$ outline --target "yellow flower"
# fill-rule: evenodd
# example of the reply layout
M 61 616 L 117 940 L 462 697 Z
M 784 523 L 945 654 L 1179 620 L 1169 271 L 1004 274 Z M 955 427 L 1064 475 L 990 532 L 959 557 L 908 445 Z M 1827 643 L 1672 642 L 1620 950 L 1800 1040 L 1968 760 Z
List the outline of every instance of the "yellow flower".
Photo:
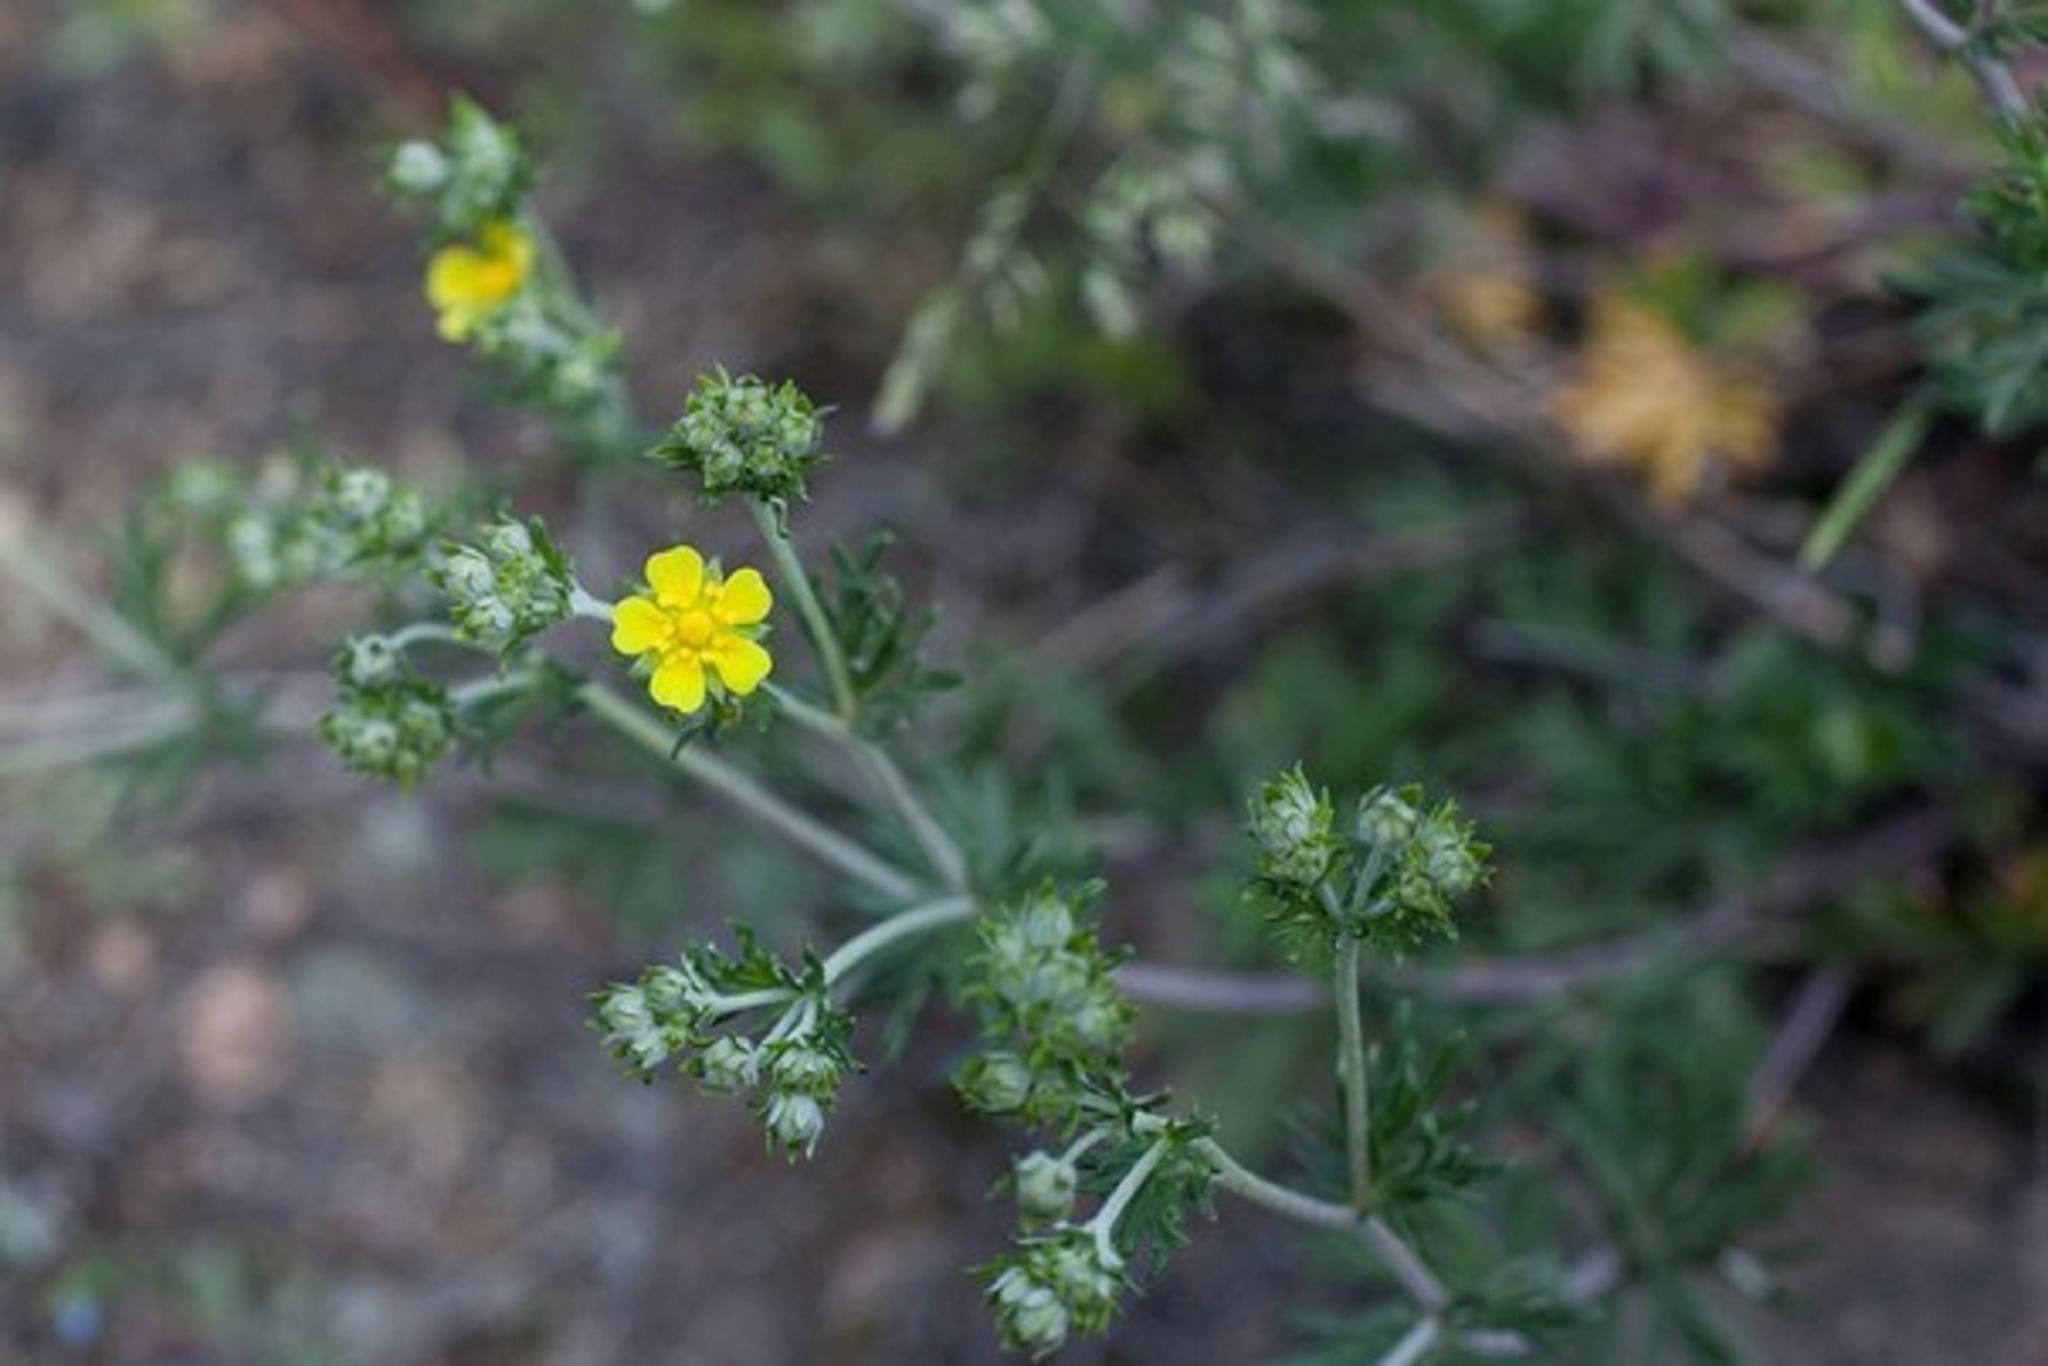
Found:
M 444 339 L 456 342 L 466 339 L 482 321 L 500 309 L 523 289 L 535 264 L 536 250 L 532 237 L 509 220 L 498 220 L 483 225 L 474 244 L 459 243 L 440 248 L 429 261 L 425 285 L 426 296 L 438 314 L 438 331 Z
M 1533 282 L 1537 269 L 1526 226 L 1520 215 L 1506 203 L 1494 202 L 1483 207 L 1464 231 L 1455 262 L 1429 282 L 1447 320 L 1461 338 L 1478 351 L 1491 352 L 1528 340 L 1540 322 L 1541 298 Z
M 1639 305 L 1610 292 L 1596 299 L 1589 337 L 1574 378 L 1555 396 L 1553 414 L 1579 453 L 1589 462 L 1619 464 L 1632 468 L 1648 482 L 1653 496 L 1666 505 L 1683 502 L 1696 493 L 1716 459 L 1744 469 L 1766 465 L 1776 452 L 1778 405 L 1769 387 L 1757 379 L 1720 370 L 1694 350 L 1671 324 Z
M 758 571 L 746 567 L 723 580 L 693 547 L 679 546 L 651 555 L 644 565 L 649 593 L 626 598 L 615 606 L 612 646 L 621 653 L 652 662 L 649 690 L 655 702 L 686 714 L 697 711 L 707 699 L 707 667 L 719 686 L 738 697 L 752 693 L 771 672 L 772 656 L 756 639 L 773 604 L 771 592 Z

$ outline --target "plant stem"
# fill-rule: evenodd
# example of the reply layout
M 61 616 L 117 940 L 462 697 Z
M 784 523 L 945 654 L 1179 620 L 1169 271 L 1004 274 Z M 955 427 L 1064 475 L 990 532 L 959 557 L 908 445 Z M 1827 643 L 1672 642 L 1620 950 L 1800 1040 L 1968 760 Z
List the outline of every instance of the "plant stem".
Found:
M 1379 1366 L 1413 1366 L 1436 1342 L 1440 1334 L 1440 1322 L 1434 1315 L 1422 1319 L 1391 1349 L 1380 1359 Z
M 789 988 L 772 987 L 728 996 L 714 996 L 713 1006 L 721 1018 L 792 1000 L 794 994 Z
M 839 718 L 816 707 L 770 683 L 766 687 L 789 718 L 809 730 L 846 748 L 869 776 L 886 801 L 902 819 L 932 867 L 946 886 L 965 892 L 969 882 L 965 857 L 957 844 L 945 831 L 885 749 L 861 736 Z
M 570 602 L 571 616 L 598 621 L 608 624 L 614 620 L 615 604 L 596 597 L 588 592 L 579 582 L 571 585 Z
M 1121 1260 L 1113 1245 L 1114 1228 L 1126 1208 L 1139 1192 L 1170 1146 L 1170 1140 L 1163 1138 L 1155 1141 L 1125 1174 L 1088 1224 L 1105 1262 L 1113 1265 Z
M 869 850 L 790 805 L 752 779 L 713 756 L 688 747 L 675 751 L 674 737 L 662 722 L 606 684 L 594 681 L 583 684 L 576 695 L 591 712 L 654 755 L 673 762 L 685 774 L 721 795 L 748 815 L 828 865 L 889 898 L 905 902 L 916 897 L 921 887 L 916 881 Z
M 1296 1221 L 1330 1229 L 1349 1230 L 1356 1228 L 1360 1222 L 1358 1213 L 1349 1206 L 1307 1195 L 1265 1178 L 1239 1162 L 1217 1142 L 1207 1138 L 1197 1140 L 1196 1146 L 1215 1167 L 1217 1182 L 1225 1188 L 1278 1214 Z
M 394 650 L 404 650 L 415 644 L 433 642 L 463 643 L 454 628 L 438 621 L 415 621 L 388 634 L 388 642 Z
M 2025 119 L 2028 113 L 2028 99 L 2009 65 L 1985 53 L 1972 50 L 1973 36 L 1970 31 L 1943 13 L 1934 0 L 1901 0 L 1905 11 L 1933 44 L 1964 63 L 1987 101 L 2004 122 L 2015 124 Z
M 65 619 L 99 646 L 104 653 L 143 677 L 155 679 L 189 693 L 197 693 L 199 687 L 187 669 L 124 617 L 79 587 L 59 566 L 50 547 L 41 544 L 25 526 L 0 526 L 0 570 L 10 575 L 54 614 Z
M 523 672 L 503 676 L 489 675 L 472 679 L 449 690 L 448 701 L 458 709 L 471 707 L 481 702 L 497 696 L 531 690 L 536 680 L 530 672 Z
M 752 505 L 758 526 L 776 564 L 778 576 L 797 607 L 821 664 L 840 719 L 850 723 L 858 708 L 844 654 L 786 529 L 780 525 L 774 509 L 765 502 L 756 500 Z
M 1302 1193 L 1267 1179 L 1241 1164 L 1213 1139 L 1199 1139 L 1196 1146 L 1215 1168 L 1217 1184 L 1274 1212 L 1303 1223 L 1354 1233 L 1374 1252 L 1407 1293 L 1426 1310 L 1435 1313 L 1449 1303 L 1448 1291 L 1415 1251 L 1378 1216 L 1363 1215 L 1355 1208 Z
M 1362 1214 L 1369 1209 L 1373 1201 L 1370 1144 L 1370 1120 L 1366 1053 L 1361 1015 L 1359 969 L 1361 942 L 1347 933 L 1337 944 L 1334 985 L 1340 1040 L 1339 1071 L 1344 1094 L 1346 1135 L 1353 1205 Z
M 824 969 L 827 985 L 836 984 L 863 961 L 898 940 L 972 918 L 977 906 L 971 897 L 953 895 L 898 913 L 846 941 L 825 960 Z

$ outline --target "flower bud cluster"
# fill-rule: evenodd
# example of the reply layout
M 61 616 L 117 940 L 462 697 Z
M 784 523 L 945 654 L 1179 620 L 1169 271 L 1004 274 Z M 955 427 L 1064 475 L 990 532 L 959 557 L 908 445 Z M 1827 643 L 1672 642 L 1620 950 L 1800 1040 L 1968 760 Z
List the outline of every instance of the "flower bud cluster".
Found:
M 451 544 L 445 547 L 427 577 L 450 598 L 449 613 L 460 639 L 503 654 L 570 615 L 574 580 L 567 560 L 549 539 L 538 519 L 525 524 L 505 517 L 486 529 L 478 544 Z
M 1456 802 L 1448 799 L 1425 811 L 1422 789 L 1411 786 L 1396 791 L 1382 787 L 1362 800 L 1358 820 L 1359 835 L 1389 870 L 1368 914 L 1380 918 L 1412 940 L 1434 933 L 1455 937 L 1452 915 L 1454 903 L 1484 883 L 1489 871 L 1490 846 L 1476 838 L 1474 825 L 1460 819 Z
M 801 976 L 751 945 L 737 963 L 704 946 L 686 953 L 678 964 L 649 967 L 634 983 L 614 984 L 595 995 L 593 1024 L 603 1032 L 607 1047 L 647 1079 L 673 1057 L 708 1093 L 746 1097 L 760 1116 L 768 1141 L 791 1159 L 812 1155 L 844 1079 L 856 1066 L 846 1046 L 853 1019 L 831 1003 L 816 976 Z M 764 1006 L 780 1007 L 774 1023 L 758 1036 L 732 1027 L 738 1016 Z
M 737 494 L 783 505 L 801 501 L 806 495 L 805 474 L 828 458 L 822 452 L 823 414 L 804 393 L 787 381 L 777 387 L 752 376 L 733 377 L 722 369 L 699 379 L 696 391 L 687 398 L 684 415 L 649 453 L 652 458 L 701 478 L 707 502 Z
M 497 121 L 470 99 L 458 95 L 451 102 L 448 124 L 441 140 L 410 139 L 400 144 L 391 154 L 385 175 L 395 192 L 431 205 L 439 237 L 467 238 L 488 222 L 513 216 L 536 178 L 536 169 L 514 129 Z
M 967 1103 L 990 1114 L 1019 1116 L 1029 1123 L 1060 1123 L 1072 1114 L 1086 1080 L 1117 1075 L 1133 1009 L 1112 978 L 1115 958 L 1100 947 L 1093 932 L 1080 923 L 1076 901 L 1047 884 L 1013 904 L 985 915 L 979 926 L 981 946 L 971 965 L 975 980 L 969 994 L 980 1009 L 986 1034 L 998 1043 L 969 1061 L 955 1080 Z
M 598 445 L 621 435 L 610 425 L 619 421 L 618 406 L 621 335 L 585 317 L 581 304 L 566 307 L 554 282 L 542 275 L 533 292 L 519 297 L 479 323 L 470 340 L 503 379 L 508 399 L 560 416 L 580 438 Z
M 1120 1255 L 1090 1228 L 1067 1225 L 1043 1235 L 1026 1236 L 1009 1252 L 980 1270 L 1004 1346 L 1039 1359 L 1060 1348 L 1072 1333 L 1093 1334 L 1104 1331 L 1114 1315 L 1119 1296 L 1128 1284 Z
M 245 591 L 267 593 L 383 567 L 408 563 L 424 548 L 429 529 L 424 503 L 414 490 L 398 487 L 385 472 L 365 466 L 328 471 L 311 495 L 285 498 L 271 503 L 252 503 L 226 522 L 225 545 L 236 581 Z
M 411 673 L 396 643 L 390 637 L 374 635 L 350 639 L 336 658 L 333 671 L 339 692 L 338 702 L 318 719 L 314 732 L 351 771 L 370 778 L 396 783 L 408 790 L 426 777 L 454 744 L 457 732 L 453 704 L 444 689 Z
M 1271 882 L 1295 888 L 1313 888 L 1324 882 L 1338 867 L 1346 851 L 1335 833 L 1335 812 L 1327 792 L 1314 788 L 1298 764 L 1267 783 L 1251 805 L 1249 827 L 1258 849 L 1261 875 Z
M 1283 928 L 1315 938 L 1360 937 L 1395 943 L 1420 940 L 1432 934 L 1455 935 L 1452 905 L 1484 882 L 1490 850 L 1459 817 L 1454 801 L 1428 806 L 1420 787 L 1377 788 L 1363 796 L 1347 833 L 1338 833 L 1335 809 L 1327 793 L 1314 789 L 1298 765 L 1269 782 L 1250 806 L 1249 830 L 1258 849 L 1259 873 L 1251 891 Z

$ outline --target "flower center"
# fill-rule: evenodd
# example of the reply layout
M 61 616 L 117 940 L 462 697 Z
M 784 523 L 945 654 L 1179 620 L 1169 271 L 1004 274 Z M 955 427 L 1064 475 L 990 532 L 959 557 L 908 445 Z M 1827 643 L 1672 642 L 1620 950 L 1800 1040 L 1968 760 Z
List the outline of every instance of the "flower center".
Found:
M 699 609 L 678 613 L 674 618 L 675 639 L 678 644 L 687 647 L 700 649 L 709 643 L 716 630 L 715 624 L 708 612 Z

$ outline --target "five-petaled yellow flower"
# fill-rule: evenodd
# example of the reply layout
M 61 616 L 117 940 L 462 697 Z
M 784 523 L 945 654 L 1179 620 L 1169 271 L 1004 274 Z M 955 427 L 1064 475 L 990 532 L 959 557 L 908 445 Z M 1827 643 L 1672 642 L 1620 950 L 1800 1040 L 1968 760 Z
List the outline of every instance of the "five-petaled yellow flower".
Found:
M 437 313 L 439 335 L 455 343 L 466 339 L 479 323 L 503 307 L 525 287 L 536 260 L 536 245 L 529 234 L 507 219 L 484 224 L 474 243 L 454 243 L 435 252 L 428 265 L 425 287 L 427 296 Z
M 649 690 L 655 702 L 683 713 L 696 712 L 707 700 L 707 666 L 724 690 L 741 697 L 752 693 L 771 672 L 771 655 L 756 639 L 773 604 L 771 592 L 758 571 L 744 567 L 723 580 L 693 547 L 679 546 L 651 555 L 644 565 L 649 594 L 627 597 L 615 607 L 612 643 L 618 652 L 653 661 Z

